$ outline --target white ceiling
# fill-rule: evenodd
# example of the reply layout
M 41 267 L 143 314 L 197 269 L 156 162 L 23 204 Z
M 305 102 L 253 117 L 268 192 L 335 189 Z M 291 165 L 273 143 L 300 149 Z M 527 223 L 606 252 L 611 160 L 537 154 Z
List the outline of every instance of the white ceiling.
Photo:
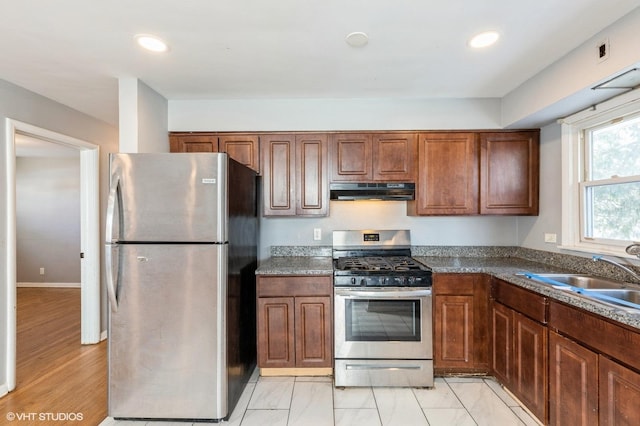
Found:
M 118 114 L 118 77 L 137 77 L 169 100 L 189 99 L 342 98 L 443 98 L 502 97 L 621 17 L 640 5 L 639 0 L 466 0 L 446 1 L 424 0 L 180 0 L 112 0 L 106 1 L 66 0 L 49 1 L 41 0 L 3 1 L 0 17 L 0 77 L 117 126 Z M 134 44 L 134 34 L 149 33 L 165 38 L 171 49 L 166 55 L 144 52 Z M 466 46 L 471 35 L 492 28 L 503 34 L 496 46 L 476 52 Z M 369 35 L 369 43 L 363 48 L 352 48 L 344 42 L 346 34 L 361 30 Z

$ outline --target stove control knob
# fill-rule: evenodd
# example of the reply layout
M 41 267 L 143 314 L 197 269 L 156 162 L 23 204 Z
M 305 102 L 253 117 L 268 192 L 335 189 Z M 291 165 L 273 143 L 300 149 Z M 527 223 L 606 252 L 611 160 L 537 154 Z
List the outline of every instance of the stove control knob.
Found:
M 356 278 L 354 277 L 351 278 L 351 283 L 352 285 L 356 285 Z
M 407 280 L 409 286 L 415 285 L 415 281 L 416 281 L 415 277 L 408 277 Z
M 360 286 L 366 286 L 366 279 L 364 278 L 362 278 L 360 282 Z

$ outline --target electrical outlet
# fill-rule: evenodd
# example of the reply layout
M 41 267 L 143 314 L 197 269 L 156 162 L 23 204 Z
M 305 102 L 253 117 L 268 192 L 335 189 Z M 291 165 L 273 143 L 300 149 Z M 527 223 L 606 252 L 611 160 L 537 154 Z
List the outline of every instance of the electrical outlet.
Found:
M 547 243 L 556 243 L 557 241 L 557 234 L 553 233 L 545 233 L 544 236 L 544 242 Z
M 314 228 L 313 237 L 315 241 L 319 241 L 322 239 L 322 235 L 321 228 Z
M 603 40 L 597 44 L 597 57 L 599 62 L 603 62 L 609 58 L 610 48 L 609 41 L 610 40 L 607 39 Z
M 44 275 L 45 273 L 45 268 L 41 267 L 39 271 L 40 275 Z

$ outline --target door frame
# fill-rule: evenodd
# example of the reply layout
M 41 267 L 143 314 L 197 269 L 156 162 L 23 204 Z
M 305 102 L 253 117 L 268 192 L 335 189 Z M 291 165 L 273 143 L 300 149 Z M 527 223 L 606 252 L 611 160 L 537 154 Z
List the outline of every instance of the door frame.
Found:
M 16 262 L 16 165 L 15 134 L 20 133 L 79 150 L 80 158 L 81 252 L 85 254 L 81 264 L 81 344 L 92 344 L 100 342 L 100 242 L 99 231 L 100 223 L 99 200 L 99 146 L 88 142 L 22 122 L 6 118 L 6 166 L 6 220 L 5 227 L 7 235 L 6 242 L 6 307 L 7 341 L 6 366 L 8 391 L 14 390 L 16 383 L 16 305 L 17 301 Z

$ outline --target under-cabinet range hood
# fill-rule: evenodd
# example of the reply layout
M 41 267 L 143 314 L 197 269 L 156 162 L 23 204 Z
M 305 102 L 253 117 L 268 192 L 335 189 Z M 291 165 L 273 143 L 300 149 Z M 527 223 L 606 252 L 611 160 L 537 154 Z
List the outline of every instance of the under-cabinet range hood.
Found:
M 415 183 L 401 183 L 393 182 L 391 183 L 334 183 L 330 184 L 330 200 L 373 200 L 396 201 L 415 200 Z

